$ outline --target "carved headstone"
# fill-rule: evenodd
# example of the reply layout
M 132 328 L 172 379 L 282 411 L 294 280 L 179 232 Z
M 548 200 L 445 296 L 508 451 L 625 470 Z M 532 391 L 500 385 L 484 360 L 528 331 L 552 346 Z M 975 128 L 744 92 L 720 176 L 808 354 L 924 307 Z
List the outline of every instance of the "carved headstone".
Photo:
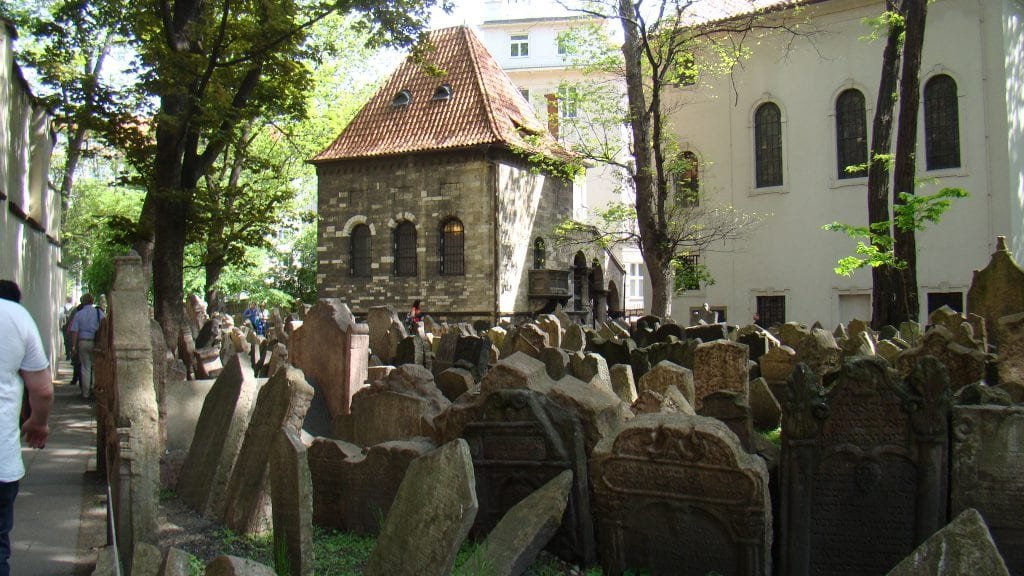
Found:
M 627 423 L 616 436 L 604 439 L 595 450 L 590 463 L 598 533 L 605 573 L 620 574 L 627 570 L 649 570 L 654 574 L 705 575 L 709 573 L 744 575 L 771 574 L 771 509 L 768 491 L 768 473 L 763 460 L 744 451 L 733 433 L 715 419 L 677 414 L 644 414 Z
M 303 325 L 291 336 L 290 355 L 292 364 L 303 371 L 307 379 L 322 391 L 331 417 L 350 412 L 351 397 L 363 386 L 367 376 L 367 369 L 369 342 L 369 330 L 366 324 L 357 323 L 347 305 L 334 298 L 321 299 L 306 315 Z
M 691 371 L 670 361 L 665 360 L 660 362 L 640 378 L 637 384 L 637 393 L 639 394 L 649 389 L 663 395 L 669 386 L 675 386 L 683 395 L 692 407 L 695 401 L 694 375 Z
M 396 321 L 400 327 L 402 324 L 394 309 L 389 306 L 374 306 L 369 309 L 367 320 L 369 335 L 369 349 L 384 362 L 389 364 L 393 359 L 393 350 L 389 350 L 389 333 Z
M 772 430 L 779 427 L 781 420 L 781 407 L 779 402 L 773 394 L 764 378 L 756 378 L 750 382 L 750 406 L 754 429 L 760 430 Z
M 1024 518 L 1021 507 L 1024 488 L 1024 407 L 976 406 L 959 406 L 953 409 L 953 445 L 950 514 L 956 514 L 971 508 L 977 509 L 986 522 L 996 544 L 1012 574 L 1024 574 Z
M 987 355 L 982 352 L 957 344 L 948 330 L 941 326 L 931 328 L 920 340 L 921 345 L 902 352 L 897 358 L 896 367 L 902 375 L 907 376 L 922 356 L 932 356 L 940 360 L 945 366 L 949 373 L 952 392 L 954 393 L 964 386 L 985 379 Z
M 476 385 L 472 374 L 467 370 L 459 368 L 450 368 L 439 373 L 435 379 L 437 387 L 449 401 L 453 401 Z
M 313 388 L 307 384 L 302 372 L 294 368 L 287 367 L 278 371 L 259 391 L 254 410 L 228 484 L 224 512 L 224 525 L 241 534 L 251 534 L 263 531 L 269 523 L 269 496 L 268 485 L 270 453 L 269 449 L 282 426 L 298 434 L 314 393 Z
M 842 351 L 832 334 L 822 329 L 815 329 L 805 336 L 794 349 L 796 353 L 796 360 L 805 363 L 822 378 L 838 370 L 842 359 Z
M 610 368 L 609 373 L 611 380 L 612 388 L 616 395 L 624 402 L 631 404 L 637 399 L 637 388 L 634 381 L 632 369 L 630 365 L 626 364 L 616 364 Z
M 572 372 L 575 377 L 596 387 L 612 392 L 611 381 L 606 360 L 600 355 L 593 353 L 577 353 L 570 356 L 570 364 Z
M 1000 384 L 1004 386 L 1010 384 L 1019 387 L 1024 386 L 1024 313 L 1020 313 L 1003 317 L 999 319 L 996 330 L 999 336 L 998 372 Z
M 561 343 L 561 347 L 571 352 L 584 350 L 585 345 L 585 336 L 582 327 L 577 324 L 573 323 L 567 326 Z
M 558 380 L 564 377 L 571 372 L 571 357 L 564 349 L 548 347 L 541 351 L 540 360 L 544 363 L 546 371 L 549 377 L 554 380 Z M 582 353 L 577 352 L 572 354 L 575 356 Z
M 204 576 L 277 576 L 276 570 L 253 560 L 231 556 L 220 556 L 209 563 L 205 569 Z
M 561 324 L 557 316 L 548 314 L 540 316 L 537 320 L 538 327 L 546 333 L 548 337 L 548 345 L 554 347 L 561 347 L 562 331 Z
M 992 576 L 1010 576 L 1007 568 L 995 545 L 982 517 L 976 510 L 967 509 L 947 525 L 929 538 L 887 574 L 887 576 L 946 576 L 974 574 Z
M 405 439 L 420 436 L 433 437 L 433 419 L 451 404 L 438 389 L 429 371 L 420 365 L 404 364 L 390 372 L 386 378 L 360 390 L 353 399 L 351 414 L 337 417 L 351 419 L 353 436 L 343 439 L 364 447 L 388 441 Z
M 1014 260 L 1006 245 L 1005 237 L 999 235 L 996 240 L 996 248 L 991 257 L 989 264 L 982 270 L 974 271 L 972 282 L 967 294 L 967 311 L 982 316 L 988 326 L 996 326 L 1000 317 L 1024 312 L 1024 271 Z M 989 334 L 992 344 L 999 345 L 999 334 Z
M 424 438 L 378 444 L 364 451 L 357 446 L 336 440 L 317 438 L 307 452 L 313 491 L 313 521 L 316 525 L 353 533 L 376 535 L 389 511 L 410 463 L 435 449 L 436 445 Z
M 702 344 L 697 347 L 693 376 L 695 392 L 694 407 L 699 413 L 703 404 L 702 400 L 705 395 L 721 390 L 727 390 L 741 393 L 746 404 L 749 391 L 747 364 L 748 360 L 748 349 L 745 345 L 729 341 L 716 341 Z
M 441 576 L 450 572 L 457 553 L 472 525 L 478 509 L 470 451 L 465 441 L 457 439 L 414 461 L 408 469 L 363 573 L 367 576 Z
M 257 393 L 257 383 L 247 357 L 242 354 L 235 354 L 228 362 L 226 367 L 205 397 L 191 446 L 182 468 L 186 472 L 179 476 L 176 490 L 182 500 L 207 517 L 218 518 L 222 516 L 228 481 L 252 413 Z

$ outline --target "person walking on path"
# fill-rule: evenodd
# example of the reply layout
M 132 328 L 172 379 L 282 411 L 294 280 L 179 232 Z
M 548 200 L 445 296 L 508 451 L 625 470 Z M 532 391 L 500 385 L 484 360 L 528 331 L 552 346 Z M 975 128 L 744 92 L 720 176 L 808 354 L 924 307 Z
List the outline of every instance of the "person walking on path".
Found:
M 61 311 L 59 324 L 63 341 L 65 356 L 65 360 L 71 361 L 72 357 L 71 353 L 72 349 L 70 332 L 69 330 L 70 324 L 76 309 L 72 296 L 67 296 Z
M 14 505 L 20 482 L 25 472 L 19 436 L 23 436 L 30 447 L 39 449 L 44 448 L 49 434 L 48 422 L 54 394 L 47 355 L 39 335 L 38 328 L 28 312 L 16 300 L 0 299 L 0 333 L 5 335 L 0 340 L 0 576 L 10 576 L 10 533 L 13 527 Z M 19 428 L 19 415 L 26 392 L 31 413 Z
M 75 314 L 71 326 L 73 353 L 77 355 L 81 366 L 81 379 L 82 399 L 92 398 L 93 372 L 92 374 L 94 341 L 96 333 L 104 316 L 103 311 L 92 305 L 94 301 L 92 295 L 87 293 L 81 297 L 82 306 Z

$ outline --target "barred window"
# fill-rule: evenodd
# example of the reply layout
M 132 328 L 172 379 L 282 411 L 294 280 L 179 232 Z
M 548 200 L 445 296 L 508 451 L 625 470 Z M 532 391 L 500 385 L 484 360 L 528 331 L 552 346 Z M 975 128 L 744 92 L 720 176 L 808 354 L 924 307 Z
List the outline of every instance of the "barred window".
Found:
M 865 165 L 867 161 L 867 135 L 865 101 L 863 94 L 859 90 L 849 89 L 842 92 L 837 99 L 835 112 L 836 124 L 838 179 L 860 178 L 867 175 L 866 166 L 855 171 L 847 171 L 848 167 Z
M 780 325 L 786 323 L 786 304 L 784 295 L 774 295 L 772 296 L 757 296 L 757 313 L 760 319 L 758 325 L 769 327 L 776 324 Z
M 680 165 L 673 175 L 673 192 L 676 200 L 682 207 L 695 207 L 699 205 L 699 162 L 696 155 L 690 151 L 684 151 L 680 156 Z
M 546 265 L 546 243 L 543 237 L 537 237 L 534 242 L 534 269 L 544 269 Z
M 417 232 L 414 224 L 409 221 L 402 221 L 394 230 L 393 234 L 394 256 L 394 275 L 403 277 L 416 276 L 417 272 Z
M 781 129 L 781 111 L 776 104 L 769 102 L 759 106 L 755 113 L 755 146 L 756 168 L 756 187 L 782 186 L 783 182 L 782 134 Z
M 958 106 L 956 82 L 949 75 L 938 75 L 927 81 L 924 90 L 924 114 L 926 158 L 926 166 L 929 170 L 961 167 L 960 150 Z
M 464 226 L 460 220 L 454 218 L 446 221 L 440 229 L 440 275 L 465 275 L 464 260 Z
M 364 224 L 360 224 L 353 229 L 350 236 L 350 272 L 352 277 L 369 277 L 371 274 L 371 269 L 370 240 L 371 236 L 369 227 Z

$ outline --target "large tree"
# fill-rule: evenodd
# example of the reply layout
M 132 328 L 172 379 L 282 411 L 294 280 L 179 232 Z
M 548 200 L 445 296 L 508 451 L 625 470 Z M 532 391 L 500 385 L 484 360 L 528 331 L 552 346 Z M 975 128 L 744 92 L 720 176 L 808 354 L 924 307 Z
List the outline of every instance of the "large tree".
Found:
M 760 216 L 741 213 L 726 205 L 710 206 L 698 200 L 684 182 L 688 168 L 668 123 L 674 110 L 666 102 L 666 92 L 670 87 L 691 82 L 700 66 L 728 73 L 746 51 L 746 39 L 761 32 L 780 31 L 794 35 L 800 34 L 792 25 L 796 17 L 786 13 L 767 14 L 757 9 L 754 2 L 747 2 L 722 21 L 708 18 L 709 10 L 716 11 L 715 2 L 689 0 L 587 0 L 562 3 L 564 7 L 618 23 L 623 33 L 620 57 L 599 56 L 593 60 L 620 79 L 625 87 L 626 111 L 622 120 L 628 124 L 628 152 L 624 163 L 616 153 L 595 153 L 593 148 L 583 152 L 601 161 L 620 165 L 628 175 L 628 185 L 636 197 L 634 206 L 615 206 L 603 212 L 602 219 L 625 221 L 635 218 L 635 229 L 607 232 L 599 226 L 589 228 L 605 238 L 636 238 L 651 279 L 652 289 L 651 314 L 668 316 L 676 283 L 674 279 L 686 257 L 706 249 L 710 245 L 744 237 Z M 615 140 L 603 134 L 597 139 L 605 144 Z M 614 97 L 603 97 L 600 102 L 615 102 Z
M 189 220 L 198 186 L 230 144 L 238 140 L 241 127 L 259 117 L 302 116 L 311 72 L 301 62 L 316 58 L 306 41 L 311 27 L 336 11 L 352 15 L 376 44 L 408 45 L 414 42 L 436 0 L 348 1 L 325 3 L 285 0 L 277 2 L 173 0 L 149 0 L 131 4 L 125 13 L 139 58 L 145 91 L 160 104 L 154 123 L 151 163 L 146 171 L 148 192 L 139 224 L 136 249 L 152 267 L 155 314 L 169 343 L 176 342 L 183 320 L 183 267 Z

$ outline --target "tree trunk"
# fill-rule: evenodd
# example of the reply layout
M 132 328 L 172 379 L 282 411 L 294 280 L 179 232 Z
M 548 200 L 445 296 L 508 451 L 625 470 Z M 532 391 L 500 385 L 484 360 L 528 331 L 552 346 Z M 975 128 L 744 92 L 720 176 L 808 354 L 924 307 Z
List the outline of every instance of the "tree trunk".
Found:
M 208 314 L 212 316 L 214 312 L 220 312 L 219 292 L 216 288 L 216 284 L 225 266 L 223 258 L 218 258 L 213 261 L 207 261 L 204 266 L 205 272 L 205 298 L 207 305 Z
M 900 63 L 900 39 L 903 28 L 890 22 L 885 49 L 883 53 L 882 68 L 873 123 L 868 180 L 868 224 L 872 225 L 890 221 L 889 198 L 889 170 L 886 159 L 891 149 L 893 115 Z M 872 267 L 872 314 L 871 325 L 876 329 L 893 322 L 897 308 L 893 288 L 894 271 L 888 266 Z M 887 9 L 893 12 L 897 10 L 894 0 L 888 0 Z M 879 249 L 888 249 L 883 245 L 875 243 Z M 890 225 L 888 234 L 892 234 Z
M 895 156 L 893 170 L 894 174 L 893 189 L 895 197 L 894 204 L 904 204 L 899 198 L 900 193 L 914 194 L 916 185 L 916 153 L 920 84 L 919 73 L 922 55 L 927 11 L 927 0 L 903 0 L 902 6 L 906 24 L 900 85 L 900 99 Z M 918 321 L 920 307 L 917 282 L 916 241 L 914 229 L 903 230 L 894 225 L 895 257 L 905 263 L 905 267 L 894 271 L 895 316 L 888 322 L 895 326 L 900 322 L 911 320 Z

